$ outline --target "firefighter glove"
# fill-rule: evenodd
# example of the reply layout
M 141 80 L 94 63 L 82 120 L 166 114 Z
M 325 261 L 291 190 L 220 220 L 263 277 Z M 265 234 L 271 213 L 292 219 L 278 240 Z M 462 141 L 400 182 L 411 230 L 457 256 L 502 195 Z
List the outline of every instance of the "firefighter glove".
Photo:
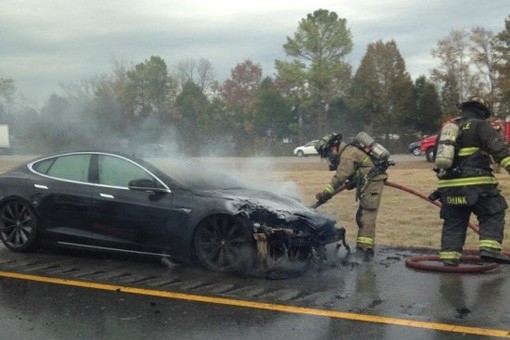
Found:
M 327 202 L 328 200 L 332 198 L 332 195 L 329 193 L 325 191 L 322 191 L 318 193 L 317 192 L 316 196 L 315 196 L 318 202 L 323 203 Z
M 441 199 L 441 195 L 439 191 L 437 190 L 435 190 L 435 191 L 431 193 L 428 197 L 429 200 L 432 201 L 440 200 Z

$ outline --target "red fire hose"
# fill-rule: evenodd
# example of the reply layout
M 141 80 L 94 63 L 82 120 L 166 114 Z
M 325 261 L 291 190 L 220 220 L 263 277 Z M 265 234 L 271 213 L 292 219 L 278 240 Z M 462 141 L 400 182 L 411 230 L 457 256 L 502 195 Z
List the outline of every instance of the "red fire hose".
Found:
M 406 266 L 418 269 L 434 271 L 461 273 L 479 273 L 494 269 L 500 265 L 497 263 L 483 263 L 478 255 L 478 250 L 468 250 L 466 249 L 460 260 L 464 265 L 456 267 L 452 266 L 444 266 L 438 255 L 428 256 L 411 257 L 406 260 Z M 426 195 L 404 186 L 393 182 L 386 181 L 385 184 L 388 186 L 410 193 L 421 198 L 434 205 L 441 207 L 441 203 L 437 201 L 432 201 Z M 479 234 L 479 227 L 470 222 L 468 225 L 473 231 Z M 504 252 L 503 254 L 508 255 L 510 254 Z M 432 265 L 430 262 L 436 263 Z

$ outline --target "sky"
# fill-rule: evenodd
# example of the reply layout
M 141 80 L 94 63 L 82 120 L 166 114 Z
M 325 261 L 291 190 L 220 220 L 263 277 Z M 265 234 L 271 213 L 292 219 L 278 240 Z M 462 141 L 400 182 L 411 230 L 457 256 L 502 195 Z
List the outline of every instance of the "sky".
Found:
M 356 71 L 369 43 L 394 40 L 406 64 L 407 70 L 414 80 L 421 75 L 429 75 L 431 69 L 438 66 L 439 61 L 431 56 L 431 52 L 439 40 L 447 37 L 452 29 L 467 30 L 479 26 L 497 33 L 504 31 L 504 20 L 510 16 L 510 0 L 391 0 L 259 0 L 255 1 L 199 0 L 106 0 L 0 0 L 0 78 L 13 79 L 19 92 L 40 105 L 54 92 L 59 93 L 62 85 L 79 84 L 83 81 L 112 72 L 116 61 L 134 65 L 155 56 L 163 57 L 171 73 L 179 62 L 190 59 L 198 60 L 203 58 L 210 61 L 217 80 L 222 81 L 230 77 L 231 71 L 237 64 L 249 59 L 262 67 L 265 76 L 274 76 L 274 60 L 292 60 L 285 55 L 283 47 L 287 37 L 293 37 L 301 20 L 318 9 L 333 11 L 346 20 L 355 46 L 346 59 Z

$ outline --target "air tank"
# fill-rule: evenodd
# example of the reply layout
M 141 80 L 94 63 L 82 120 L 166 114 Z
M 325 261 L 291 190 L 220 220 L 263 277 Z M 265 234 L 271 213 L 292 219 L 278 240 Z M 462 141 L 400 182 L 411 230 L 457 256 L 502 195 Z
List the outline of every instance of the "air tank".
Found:
M 382 159 L 388 159 L 390 156 L 390 152 L 381 145 L 375 141 L 372 137 L 365 132 L 359 132 L 355 138 L 355 141 L 359 143 L 365 150 L 368 153 L 377 160 Z
M 451 122 L 447 122 L 443 127 L 440 134 L 437 144 L 437 149 L 435 157 L 435 166 L 439 169 L 446 169 L 450 168 L 453 162 L 455 155 L 455 144 L 460 132 L 459 126 L 456 124 Z

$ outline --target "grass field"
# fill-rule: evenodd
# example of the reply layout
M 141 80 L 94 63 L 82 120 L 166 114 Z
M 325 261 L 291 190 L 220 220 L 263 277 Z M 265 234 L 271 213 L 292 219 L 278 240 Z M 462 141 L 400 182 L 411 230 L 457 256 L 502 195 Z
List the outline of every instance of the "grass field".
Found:
M 315 194 L 323 189 L 334 173 L 327 171 L 327 163 L 316 158 L 312 161 L 303 161 L 285 158 L 259 158 L 199 159 L 207 166 L 218 168 L 259 187 L 269 190 L 290 193 L 301 198 L 306 205 L 315 204 Z M 430 248 L 439 249 L 442 222 L 439 217 L 439 208 L 422 199 L 401 190 L 385 186 L 377 224 L 376 246 Z M 427 195 L 435 189 L 437 181 L 431 164 L 420 158 L 415 161 L 399 162 L 388 171 L 390 181 L 410 188 Z M 354 198 L 354 190 L 341 192 L 324 205 L 320 206 L 318 210 L 333 216 L 338 224 L 346 228 L 349 242 L 353 245 L 357 230 L 355 215 L 358 205 Z M 510 203 L 510 175 L 504 170 L 496 175 L 500 183 L 499 188 Z M 25 161 L 27 157 L 10 156 L 0 158 L 0 173 Z M 478 235 L 469 229 L 466 248 L 477 248 Z M 510 229 L 506 228 L 506 236 L 503 246 L 506 251 L 510 250 Z M 157 165 L 159 159 L 156 159 L 152 161 Z M 476 218 L 473 223 L 477 224 Z

